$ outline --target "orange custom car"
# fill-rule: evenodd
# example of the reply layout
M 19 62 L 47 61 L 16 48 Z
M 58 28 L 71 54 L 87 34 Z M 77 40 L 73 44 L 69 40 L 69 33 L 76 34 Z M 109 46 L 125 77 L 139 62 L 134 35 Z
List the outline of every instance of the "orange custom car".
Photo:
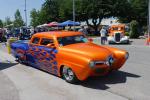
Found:
M 27 63 L 39 69 L 46 71 L 50 73 L 64 78 L 67 82 L 72 83 L 76 82 L 78 80 L 82 81 L 87 79 L 88 77 L 93 76 L 99 76 L 108 74 L 109 72 L 113 70 L 117 70 L 122 67 L 124 63 L 125 63 L 129 56 L 128 52 L 127 51 L 114 48 L 106 46 L 100 46 L 88 41 L 88 40 L 81 32 L 65 31 L 51 31 L 53 32 L 48 32 L 38 33 L 32 36 L 31 40 L 29 42 L 27 41 L 18 41 L 11 44 L 12 53 L 15 58 L 20 62 L 23 63 Z

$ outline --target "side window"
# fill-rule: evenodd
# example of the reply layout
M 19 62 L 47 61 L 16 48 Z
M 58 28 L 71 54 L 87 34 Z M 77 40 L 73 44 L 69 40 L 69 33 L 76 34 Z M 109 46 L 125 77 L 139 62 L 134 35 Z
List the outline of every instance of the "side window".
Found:
M 34 44 L 38 44 L 40 39 L 40 38 L 35 37 L 32 42 Z
M 43 38 L 40 44 L 43 45 L 47 45 L 53 43 L 53 39 L 49 39 Z

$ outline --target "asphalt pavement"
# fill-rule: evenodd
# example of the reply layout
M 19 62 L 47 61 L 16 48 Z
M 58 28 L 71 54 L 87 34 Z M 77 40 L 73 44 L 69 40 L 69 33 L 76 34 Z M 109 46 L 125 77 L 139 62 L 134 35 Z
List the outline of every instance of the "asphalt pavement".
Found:
M 130 56 L 128 60 L 122 68 L 118 71 L 113 72 L 106 76 L 100 77 L 93 77 L 83 82 L 79 82 L 78 84 L 70 84 L 66 82 L 62 79 L 53 75 L 44 72 L 29 66 L 23 65 L 16 63 L 14 59 L 11 55 L 7 54 L 7 49 L 6 49 L 4 44 L 0 43 L 0 100 L 150 100 L 150 65 L 150 59 L 149 61 L 150 53 L 150 46 L 145 45 L 145 40 L 143 39 L 137 39 L 135 40 L 131 40 L 131 44 L 129 45 L 111 45 L 109 46 L 115 47 L 126 50 L 129 52 Z M 95 43 L 100 43 L 99 39 L 95 39 Z

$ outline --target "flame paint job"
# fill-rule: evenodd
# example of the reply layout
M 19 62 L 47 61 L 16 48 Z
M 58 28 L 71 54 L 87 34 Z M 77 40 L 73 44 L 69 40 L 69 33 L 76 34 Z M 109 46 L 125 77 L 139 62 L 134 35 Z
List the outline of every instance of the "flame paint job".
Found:
M 54 32 L 50 32 L 38 33 L 34 35 L 33 36 L 28 44 L 26 43 L 12 43 L 11 48 L 12 48 L 12 52 L 15 57 L 19 57 L 31 65 L 35 67 L 43 70 L 61 77 L 61 70 L 63 66 L 67 66 L 71 68 L 79 80 L 84 80 L 88 78 L 90 76 L 99 76 L 107 74 L 109 71 L 114 70 L 118 70 L 124 64 L 127 59 L 125 58 L 126 52 L 125 50 L 122 50 L 106 46 L 100 46 L 90 42 L 72 44 L 64 46 L 59 46 L 59 44 L 57 40 L 58 37 L 62 37 L 80 35 L 84 35 L 80 32 L 64 31 L 58 31 Z M 54 42 L 55 46 L 49 47 L 40 45 L 40 42 L 36 45 L 32 43 L 33 38 L 36 38 L 34 37 L 39 37 L 41 42 L 41 38 L 49 38 L 54 40 Z M 103 64 L 95 65 L 92 69 L 89 64 L 91 60 L 92 61 L 101 61 L 106 62 L 107 58 L 111 55 L 114 59 L 114 63 L 110 66 Z

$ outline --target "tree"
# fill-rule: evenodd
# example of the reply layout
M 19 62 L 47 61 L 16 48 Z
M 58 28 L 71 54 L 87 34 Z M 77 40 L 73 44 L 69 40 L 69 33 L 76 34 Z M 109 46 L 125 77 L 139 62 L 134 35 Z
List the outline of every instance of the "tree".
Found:
M 61 3 L 58 3 L 62 0 L 46 0 L 42 6 L 40 13 L 40 21 L 42 22 L 43 20 L 43 23 L 48 23 L 52 21 L 59 21 L 59 13 L 58 15 L 59 8 L 59 4 Z M 42 21 L 41 19 L 42 17 Z
M 0 18 L 0 28 L 3 28 L 3 22 Z
M 138 22 L 140 26 L 144 26 L 147 25 L 147 21 L 148 11 L 148 0 L 128 0 L 128 3 L 126 4 L 126 8 L 125 7 L 125 5 L 121 6 L 124 7 L 125 9 L 124 14 L 122 14 L 124 16 L 121 16 L 121 14 L 119 14 L 119 16 L 118 16 L 121 22 L 127 22 L 128 23 L 132 21 L 133 20 L 139 21 Z M 122 11 L 119 12 L 121 13 Z
M 36 9 L 32 9 L 30 13 L 31 23 L 30 21 L 31 26 L 35 27 L 39 25 L 40 24 L 39 19 L 39 11 L 36 11 Z
M 58 14 L 59 13 L 60 20 L 63 21 L 69 20 L 73 20 L 72 13 L 73 9 L 72 11 L 72 1 L 74 0 L 62 0 L 61 2 L 60 0 L 59 10 Z
M 130 38 L 138 38 L 140 34 L 139 35 L 138 29 L 138 25 L 139 25 L 137 21 L 136 20 L 132 20 L 134 21 L 131 21 L 130 26 L 130 34 L 129 32 Z
M 123 22 L 129 22 L 133 20 L 137 20 L 138 21 L 140 25 L 144 25 L 147 21 L 146 16 L 147 18 L 147 8 L 148 0 L 74 0 L 75 1 L 76 21 L 86 21 L 87 25 L 91 27 L 96 31 L 98 31 L 98 28 L 103 18 L 107 18 L 112 17 L 112 16 L 117 17 Z M 44 4 L 43 4 L 41 9 L 39 12 L 39 23 L 44 24 L 42 23 L 47 23 L 52 21 L 56 21 L 60 22 L 67 20 L 72 20 L 73 18 L 72 13 L 73 9 L 72 8 L 73 0 L 49 0 L 45 0 Z M 90 19 L 92 22 L 91 24 L 89 21 Z
M 68 19 L 68 21 L 71 17 L 72 19 L 72 7 L 70 7 L 70 3 L 72 6 L 71 1 L 73 0 L 67 0 L 69 1 L 65 0 L 45 0 L 45 1 L 42 6 L 41 10 L 39 12 L 39 23 L 43 24 L 44 23 L 48 23 L 54 21 L 59 22 L 64 21 Z M 68 6 L 68 9 L 65 8 Z M 64 14 L 66 15 L 63 15 Z
M 14 28 L 15 27 L 20 27 L 25 25 L 19 10 L 18 8 L 15 13 Z
M 6 17 L 4 22 L 4 26 L 11 26 L 13 22 L 11 21 L 10 17 Z
M 109 4 L 112 3 L 108 0 L 82 0 L 81 3 L 80 7 L 79 7 L 80 9 L 78 13 L 77 11 L 77 15 L 80 15 L 76 17 L 80 19 L 78 20 L 81 20 L 86 21 L 87 25 L 91 27 L 97 32 L 98 30 L 98 28 L 103 18 L 106 18 L 111 16 L 111 11 L 110 13 L 112 6 Z M 92 21 L 92 24 L 89 23 L 89 19 L 93 20 Z
M 98 31 L 98 28 L 103 18 L 106 18 L 112 16 L 112 12 L 111 12 L 113 7 L 112 2 L 113 1 L 107 0 L 75 0 L 75 4 L 76 8 L 75 6 L 76 10 L 75 8 L 76 14 L 76 21 L 86 21 L 87 25 L 91 27 L 96 31 Z M 62 2 L 59 9 L 59 13 L 60 17 L 66 20 L 67 19 L 72 19 L 72 8 L 73 8 L 72 6 L 73 0 L 62 0 Z M 92 20 L 92 24 L 88 22 L 90 18 Z
M 134 19 L 138 21 L 140 25 L 147 25 L 147 21 L 148 11 L 148 0 L 131 0 L 130 3 L 131 1 L 131 6 L 134 13 L 132 14 L 134 14 L 133 17 L 136 18 Z
M 76 21 L 86 21 L 87 25 L 91 27 L 97 32 L 98 30 L 98 28 L 103 18 L 108 18 L 112 16 L 116 17 L 121 16 L 121 17 L 125 17 L 126 13 L 126 10 L 129 10 L 130 12 L 129 2 L 128 4 L 127 0 L 96 0 L 75 0 Z M 73 0 L 62 0 L 60 4 L 59 10 L 59 14 L 60 18 L 64 20 L 71 19 L 72 19 L 72 6 Z M 91 24 L 89 21 L 90 19 L 92 22 Z

